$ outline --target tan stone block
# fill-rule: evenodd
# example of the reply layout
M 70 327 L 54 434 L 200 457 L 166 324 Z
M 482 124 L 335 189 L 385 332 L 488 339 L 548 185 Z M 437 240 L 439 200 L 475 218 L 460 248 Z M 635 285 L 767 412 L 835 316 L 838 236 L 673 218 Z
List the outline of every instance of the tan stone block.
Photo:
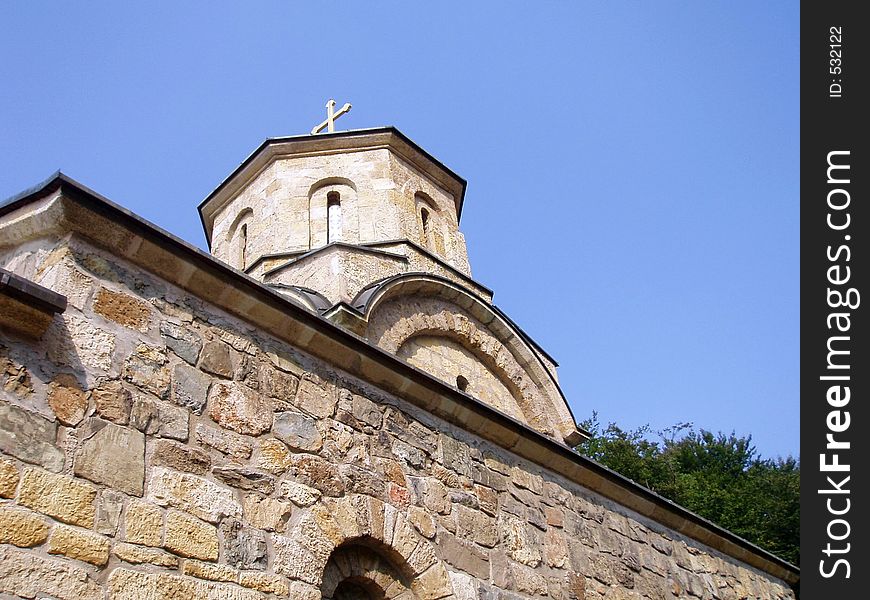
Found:
M 87 528 L 92 528 L 94 523 L 96 490 L 89 485 L 72 478 L 36 469 L 27 469 L 23 475 L 18 497 L 19 504 L 53 517 L 61 521 Z
M 168 553 L 158 549 L 126 543 L 117 543 L 113 549 L 113 554 L 123 561 L 134 564 L 141 564 L 146 563 L 165 567 L 174 568 L 178 566 L 179 560 L 178 558 Z
M 271 593 L 281 597 L 287 597 L 290 592 L 290 588 L 286 579 L 280 576 L 268 573 L 247 571 L 243 571 L 240 575 L 239 582 L 242 586 L 250 588 L 266 593 Z
M 64 525 L 57 525 L 52 532 L 49 542 L 49 554 L 61 554 L 68 557 L 88 562 L 97 566 L 103 566 L 108 562 L 110 545 L 108 539 L 96 533 Z
M 179 471 L 184 471 L 199 475 L 207 474 L 211 465 L 211 460 L 207 452 L 195 447 L 168 440 L 160 439 L 155 441 L 150 453 L 149 464 L 169 467 Z
M 14 498 L 18 483 L 20 478 L 16 466 L 11 462 L 0 458 L 0 497 L 5 498 Z
M 268 400 L 247 386 L 237 382 L 216 382 L 210 388 L 208 394 L 209 415 L 213 421 L 225 428 L 247 435 L 259 435 L 267 431 L 272 427 L 273 415 L 271 404 Z
M 292 579 L 302 581 L 312 585 L 320 585 L 322 577 L 322 567 L 318 565 L 318 561 L 307 549 L 297 542 L 283 536 L 272 535 L 272 546 L 274 550 L 274 567 L 277 572 Z
M 445 598 L 452 595 L 452 590 L 448 573 L 444 566 L 439 563 L 434 565 L 415 579 L 412 588 L 416 596 L 420 600 L 436 600 L 441 598 Z
M 256 461 L 258 467 L 277 475 L 284 473 L 294 464 L 293 456 L 286 445 L 279 440 L 270 438 L 265 440 L 261 443 L 259 452 Z
M 237 459 L 246 459 L 251 456 L 253 448 L 252 444 L 245 438 L 236 434 L 199 423 L 196 425 L 195 434 L 196 441 L 201 444 L 208 447 L 213 448 L 224 454 Z
M 230 584 L 204 581 L 172 573 L 146 573 L 119 567 L 110 574 L 108 581 L 109 592 L 108 599 L 113 600 L 184 600 L 195 599 L 218 600 L 264 600 L 265 596 L 259 592 Z
M 242 505 L 245 520 L 253 527 L 270 531 L 283 531 L 292 514 L 293 507 L 291 503 L 273 499 L 255 494 L 248 494 L 243 499 Z
M 28 551 L 21 551 L 5 546 L 0 546 L 0 593 L 12 594 L 14 598 L 56 598 L 60 600 L 103 600 L 104 596 L 103 590 L 90 574 L 89 569 L 80 567 L 67 561 L 41 557 Z
M 69 374 L 63 373 L 58 375 L 49 387 L 47 402 L 60 422 L 68 426 L 76 426 L 81 422 L 87 412 L 88 404 L 88 393 L 82 390 L 76 378 Z
M 144 478 L 144 460 L 145 438 L 140 431 L 93 419 L 88 421 L 88 425 L 102 425 L 101 429 L 84 441 L 76 454 L 74 473 L 96 483 L 100 483 L 134 496 L 141 496 L 143 492 Z
M 234 582 L 238 582 L 239 576 L 239 571 L 231 567 L 224 565 L 203 562 L 195 560 L 185 560 L 182 570 L 183 574 L 203 579 L 215 581 Z
M 96 412 L 103 418 L 121 425 L 125 425 L 128 423 L 132 406 L 132 394 L 122 386 L 119 381 L 111 381 L 92 391 L 92 397 L 94 401 Z
M 296 405 L 316 417 L 324 418 L 332 415 L 338 400 L 337 388 L 330 382 L 326 381 L 314 374 L 308 373 L 300 380 L 296 397 Z
M 143 332 L 148 330 L 151 309 L 149 305 L 141 300 L 129 295 L 112 291 L 101 287 L 98 291 L 94 300 L 93 308 L 96 313 L 123 326 Z
M 418 507 L 410 507 L 409 512 L 409 521 L 419 533 L 428 539 L 432 539 L 435 535 L 436 532 L 435 523 L 432 517 L 424 510 Z
M 294 600 L 321 600 L 322 596 L 319 589 L 316 587 L 301 581 L 291 581 L 290 583 L 288 597 Z M 403 600 L 409 600 L 407 599 L 400 599 Z
M 320 491 L 309 486 L 290 480 L 284 480 L 279 485 L 279 494 L 282 499 L 289 500 L 298 506 L 303 507 L 307 507 L 313 505 L 323 495 Z
M 6 543 L 21 547 L 33 547 L 44 543 L 48 536 L 49 528 L 49 523 L 39 515 L 28 510 L 12 506 L 4 503 L 0 508 L 0 543 Z
M 127 542 L 149 546 L 160 546 L 163 538 L 163 512 L 159 507 L 140 500 L 132 499 L 128 505 L 124 520 L 125 538 Z
M 178 508 L 212 523 L 217 523 L 222 518 L 227 516 L 240 517 L 242 511 L 232 490 L 196 475 L 176 471 L 162 467 L 152 467 L 149 486 L 148 500 L 158 505 Z
M 216 528 L 188 514 L 176 511 L 169 511 L 166 518 L 166 534 L 165 547 L 173 553 L 186 557 L 212 561 L 217 560 L 219 544 Z

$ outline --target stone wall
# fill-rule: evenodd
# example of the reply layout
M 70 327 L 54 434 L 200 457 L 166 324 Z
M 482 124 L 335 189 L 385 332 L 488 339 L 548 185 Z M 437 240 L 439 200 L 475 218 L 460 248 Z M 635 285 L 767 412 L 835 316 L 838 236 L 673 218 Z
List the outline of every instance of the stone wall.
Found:
M 547 470 L 343 373 L 339 366 L 319 361 L 74 238 L 63 241 L 39 240 L 0 258 L 1 265 L 69 297 L 69 306 L 37 343 L 0 333 L 0 598 L 118 599 L 200 598 L 252 600 L 278 597 L 307 600 L 376 592 L 396 599 L 550 599 L 791 598 L 791 591 L 780 581 L 638 515 Z

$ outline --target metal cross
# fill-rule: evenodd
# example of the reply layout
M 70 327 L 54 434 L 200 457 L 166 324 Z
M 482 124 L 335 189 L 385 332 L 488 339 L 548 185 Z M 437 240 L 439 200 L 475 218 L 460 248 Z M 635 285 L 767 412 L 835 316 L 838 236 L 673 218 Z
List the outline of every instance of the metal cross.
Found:
M 336 113 L 334 110 L 336 103 L 334 99 L 330 99 L 326 104 L 327 112 L 327 118 L 323 122 L 316 126 L 311 130 L 311 134 L 317 134 L 326 128 L 329 133 L 334 132 L 334 120 L 351 110 L 351 103 L 345 103 Z

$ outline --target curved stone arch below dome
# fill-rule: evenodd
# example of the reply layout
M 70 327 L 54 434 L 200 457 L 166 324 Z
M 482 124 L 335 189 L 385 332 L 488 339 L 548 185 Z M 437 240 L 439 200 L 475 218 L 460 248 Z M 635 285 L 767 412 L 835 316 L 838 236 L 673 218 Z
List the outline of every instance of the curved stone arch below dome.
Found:
M 583 439 L 553 372 L 554 367 L 541 358 L 542 350 L 497 309 L 467 289 L 445 278 L 425 273 L 410 273 L 388 278 L 361 291 L 351 305 L 366 317 L 365 337 L 383 349 L 395 354 L 407 339 L 420 335 L 441 335 L 455 339 L 472 352 L 512 390 L 518 390 L 513 395 L 522 411 L 525 423 L 538 431 L 573 446 Z
M 434 336 L 454 340 L 471 353 L 510 390 L 521 413 L 521 420 L 538 431 L 551 436 L 558 432 L 564 436 L 567 431 L 573 431 L 576 427 L 566 408 L 559 410 L 557 402 L 562 403 L 561 397 L 553 399 L 553 390 L 543 390 L 507 346 L 503 343 L 483 324 L 458 305 L 437 297 L 399 297 L 385 299 L 369 316 L 369 339 L 382 348 L 396 354 L 409 339 L 421 336 Z M 441 379 L 443 375 L 421 362 L 418 367 Z M 510 413 L 499 406 L 477 397 L 495 408 Z

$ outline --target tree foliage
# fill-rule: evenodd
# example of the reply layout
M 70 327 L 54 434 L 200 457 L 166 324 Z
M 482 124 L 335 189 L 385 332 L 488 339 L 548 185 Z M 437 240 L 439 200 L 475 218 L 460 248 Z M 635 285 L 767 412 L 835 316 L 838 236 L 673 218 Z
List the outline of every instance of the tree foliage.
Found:
M 593 417 L 582 424 L 594 436 L 576 448 L 581 453 L 732 532 L 794 564 L 799 564 L 799 489 L 800 467 L 799 460 L 791 457 L 770 459 L 760 457 L 751 442 L 751 436 L 742 437 L 694 429 L 690 423 L 681 423 L 660 432 L 654 432 L 648 425 L 628 432 L 611 423 L 604 427 L 593 412 Z

